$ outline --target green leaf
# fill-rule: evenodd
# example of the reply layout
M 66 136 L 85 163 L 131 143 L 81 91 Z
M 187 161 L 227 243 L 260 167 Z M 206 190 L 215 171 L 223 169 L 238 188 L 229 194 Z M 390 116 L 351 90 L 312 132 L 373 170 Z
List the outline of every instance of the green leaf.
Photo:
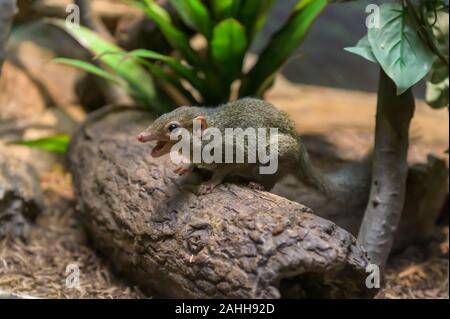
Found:
M 74 28 L 67 25 L 64 20 L 50 19 L 50 23 L 59 27 L 68 33 L 78 42 L 95 56 L 99 56 L 100 61 L 105 65 L 111 69 L 111 71 L 128 83 L 128 87 L 136 98 L 159 111 L 166 110 L 161 100 L 157 94 L 152 79 L 142 66 L 135 61 L 131 60 L 121 62 L 122 57 L 126 52 L 115 45 L 105 40 L 100 36 L 84 27 Z M 113 52 L 122 54 L 104 54 Z
M 173 6 L 185 24 L 204 35 L 206 38 L 210 38 L 211 27 L 211 23 L 208 10 L 203 4 L 200 0 L 170 0 L 171 5 Z
M 171 20 L 169 13 L 162 7 L 156 4 L 154 0 L 145 0 L 145 4 L 135 1 L 127 1 L 131 4 L 141 9 L 156 24 L 163 34 L 165 38 L 173 48 L 178 50 L 186 59 L 190 64 L 198 66 L 202 64 L 197 53 L 192 49 L 189 43 L 189 38 L 183 32 L 176 28 Z
M 53 136 L 39 139 L 22 141 L 14 142 L 14 144 L 26 146 L 60 154 L 64 154 L 68 147 L 71 138 L 67 135 L 57 135 Z
M 317 17 L 327 4 L 327 0 L 300 0 L 296 6 L 293 12 L 286 23 L 273 35 L 268 44 L 262 52 L 256 64 L 245 78 L 241 87 L 240 96 L 246 96 L 253 95 L 260 90 L 260 87 L 265 83 L 267 78 L 272 76 L 280 68 L 290 55 L 304 40 L 311 26 Z
M 369 42 L 368 39 L 367 35 L 360 39 L 359 41 L 356 45 L 355 47 L 348 47 L 343 50 L 345 50 L 349 52 L 360 56 L 371 62 L 378 63 L 378 62 L 373 52 Z
M 153 59 L 161 61 L 167 61 L 169 65 L 178 65 L 182 68 L 184 68 L 188 71 L 191 71 L 184 66 L 173 58 L 148 50 L 142 49 L 138 49 L 133 51 L 128 52 L 122 59 L 132 58 L 136 59 L 141 64 L 147 67 L 151 74 L 155 76 L 155 79 L 159 79 L 168 83 L 174 87 L 186 98 L 192 103 L 197 103 L 196 99 L 192 95 L 189 91 L 184 88 L 180 81 L 183 77 L 178 74 L 174 75 L 170 74 L 159 65 L 150 62 L 145 59 Z
M 396 83 L 398 96 L 403 93 L 422 79 L 429 71 L 433 63 L 433 55 L 426 45 L 422 41 L 414 25 L 406 11 L 400 3 L 388 3 L 380 6 L 380 28 L 370 28 L 368 32 L 368 39 L 375 57 L 388 76 Z
M 212 8 L 214 15 L 217 20 L 220 20 L 231 17 L 235 17 L 236 13 L 238 12 L 241 5 L 242 0 L 210 0 Z M 245 0 L 243 1 L 247 1 L 249 0 Z
M 111 82 L 121 86 L 127 89 L 126 84 L 121 81 L 121 79 L 97 66 L 87 62 L 80 60 L 65 58 L 57 58 L 52 61 L 60 64 L 70 65 L 83 70 L 87 72 L 100 77 Z
M 273 0 L 244 0 L 239 10 L 238 20 L 242 22 L 246 26 L 247 35 L 249 39 L 253 39 L 254 35 L 260 30 L 266 21 L 271 8 L 275 1 Z
M 247 48 L 247 39 L 244 28 L 238 21 L 233 18 L 228 18 L 219 23 L 214 29 L 210 45 L 210 56 L 213 61 L 224 74 L 229 81 L 231 81 L 239 77 L 241 73 L 243 59 Z
M 182 78 L 189 82 L 193 87 L 203 95 L 208 94 L 208 87 L 203 80 L 199 79 L 194 69 L 188 67 L 179 62 L 178 60 L 172 57 L 160 54 L 154 51 L 142 49 L 137 49 L 127 53 L 127 56 L 131 56 L 136 58 L 151 59 L 164 62 L 176 73 L 178 77 Z

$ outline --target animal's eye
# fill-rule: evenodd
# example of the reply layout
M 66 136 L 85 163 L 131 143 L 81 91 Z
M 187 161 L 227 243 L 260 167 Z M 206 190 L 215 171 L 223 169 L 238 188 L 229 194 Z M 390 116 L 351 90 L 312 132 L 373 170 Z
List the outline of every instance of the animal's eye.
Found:
M 170 124 L 168 128 L 168 131 L 171 132 L 177 128 L 178 128 L 178 125 L 176 124 Z

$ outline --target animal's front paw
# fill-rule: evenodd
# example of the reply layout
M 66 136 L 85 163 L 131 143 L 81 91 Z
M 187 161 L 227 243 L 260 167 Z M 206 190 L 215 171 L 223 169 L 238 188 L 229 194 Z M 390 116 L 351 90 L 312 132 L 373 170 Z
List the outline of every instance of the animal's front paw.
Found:
M 197 193 L 199 195 L 203 195 L 211 193 L 213 189 L 214 189 L 216 185 L 209 183 L 202 183 L 199 187 Z
M 180 176 L 184 175 L 189 172 L 192 171 L 193 167 L 189 165 L 179 165 L 181 166 L 177 166 L 174 170 L 174 173 L 178 174 Z

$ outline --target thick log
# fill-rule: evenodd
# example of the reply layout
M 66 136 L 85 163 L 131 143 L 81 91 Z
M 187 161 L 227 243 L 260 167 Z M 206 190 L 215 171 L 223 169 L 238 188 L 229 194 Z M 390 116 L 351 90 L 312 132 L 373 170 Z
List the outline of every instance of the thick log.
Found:
M 212 297 L 217 298 L 258 298 L 303 297 L 333 298 L 342 297 L 372 297 L 377 290 L 367 288 L 365 283 L 368 260 L 352 235 L 330 222 L 313 214 L 309 208 L 273 194 L 233 184 L 222 185 L 211 194 L 197 196 L 172 172 L 173 166 L 168 157 L 157 159 L 149 157 L 150 148 L 136 142 L 134 136 L 151 121 L 151 116 L 141 110 L 115 109 L 94 114 L 74 136 L 68 154 L 68 165 L 72 174 L 80 218 L 97 248 L 118 270 L 143 288 L 152 292 L 157 297 L 188 298 Z

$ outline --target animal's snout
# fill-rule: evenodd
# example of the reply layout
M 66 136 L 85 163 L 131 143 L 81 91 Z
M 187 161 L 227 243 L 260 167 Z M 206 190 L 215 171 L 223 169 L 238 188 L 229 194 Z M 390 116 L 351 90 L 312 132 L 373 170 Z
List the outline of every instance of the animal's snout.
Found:
M 146 141 L 146 137 L 145 134 L 141 133 L 137 135 L 136 138 L 138 141 L 144 143 Z

